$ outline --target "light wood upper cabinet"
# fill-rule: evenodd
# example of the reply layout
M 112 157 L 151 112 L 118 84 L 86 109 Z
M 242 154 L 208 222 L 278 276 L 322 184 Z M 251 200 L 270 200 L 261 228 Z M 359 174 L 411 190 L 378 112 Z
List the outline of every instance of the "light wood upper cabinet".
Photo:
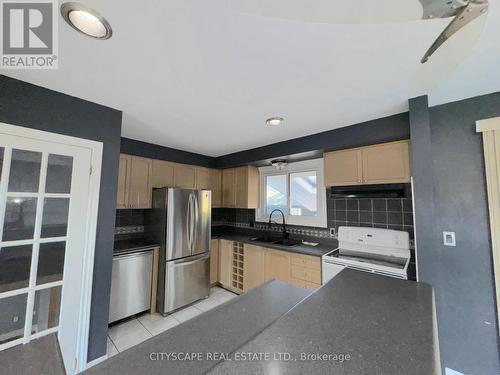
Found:
M 221 239 L 219 242 L 219 267 L 218 271 L 219 275 L 219 281 L 222 285 L 227 287 L 231 287 L 231 278 L 232 272 L 231 274 L 232 248 L 232 241 L 225 240 Z
M 405 183 L 410 182 L 409 147 L 409 140 L 393 142 L 352 149 L 329 152 L 324 154 L 324 164 L 325 186 L 337 186 L 371 184 L 400 183 Z
M 151 208 L 151 186 L 152 160 L 145 158 L 128 155 L 120 155 L 120 159 L 118 183 L 117 202 L 117 208 Z
M 174 164 L 174 186 L 182 188 L 191 189 L 196 189 L 196 168 L 195 166 L 180 164 Z
M 209 169 L 210 188 L 212 192 L 212 207 L 217 208 L 222 207 L 222 171 L 217 169 Z
M 280 280 L 284 282 L 290 283 L 290 255 L 286 252 L 268 249 L 266 249 L 265 254 L 265 281 L 268 281 L 274 279 Z
M 131 208 L 151 208 L 151 184 L 152 160 L 145 158 L 132 156 L 131 159 L 130 178 L 129 185 L 128 201 Z
M 127 198 L 128 192 L 128 185 L 130 165 L 130 161 L 131 157 L 128 155 L 124 155 L 120 155 L 119 166 L 118 186 L 117 193 L 117 208 L 119 209 L 128 208 L 128 202 Z
M 236 189 L 235 180 L 235 171 L 234 167 L 229 169 L 224 169 L 222 172 L 222 206 L 228 208 L 232 208 L 236 207 L 236 194 L 235 187 Z
M 265 282 L 265 273 L 264 260 L 265 250 L 261 247 L 253 245 L 248 244 L 244 244 L 244 271 L 243 292 L 253 288 L 257 287 Z
M 259 173 L 257 168 L 250 166 L 245 166 L 243 167 L 224 169 L 222 172 L 222 203 L 223 207 L 250 208 L 258 208 L 259 204 Z
M 325 185 L 328 186 L 356 185 L 362 183 L 362 152 L 358 149 L 353 150 L 347 150 L 325 153 L 324 156 L 324 173 Z
M 152 188 L 158 188 L 170 186 L 174 186 L 174 167 L 172 163 L 166 161 L 160 160 L 152 160 L 152 175 L 151 182 Z
M 211 190 L 210 181 L 210 170 L 209 168 L 201 167 L 196 167 L 196 189 L 206 189 Z
M 210 284 L 216 283 L 219 279 L 218 273 L 219 267 L 219 240 L 217 239 L 212 239 L 211 242 L 210 266 Z
M 409 149 L 409 141 L 403 141 L 399 142 L 395 142 L 368 147 L 363 150 L 363 182 L 368 184 L 393 183 L 410 182 Z

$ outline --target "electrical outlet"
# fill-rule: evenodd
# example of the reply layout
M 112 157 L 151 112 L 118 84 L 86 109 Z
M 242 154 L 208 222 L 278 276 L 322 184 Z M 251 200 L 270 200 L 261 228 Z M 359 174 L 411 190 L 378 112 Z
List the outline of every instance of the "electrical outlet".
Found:
M 443 232 L 443 244 L 446 246 L 456 246 L 455 232 Z
M 336 233 L 336 231 L 334 227 L 333 228 L 329 228 L 330 234 L 331 237 L 335 237 Z

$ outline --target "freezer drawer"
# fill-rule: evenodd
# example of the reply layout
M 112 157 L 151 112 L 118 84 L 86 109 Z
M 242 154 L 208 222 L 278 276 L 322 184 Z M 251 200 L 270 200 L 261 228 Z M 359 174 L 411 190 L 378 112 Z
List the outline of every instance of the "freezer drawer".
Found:
M 131 316 L 149 309 L 151 305 L 153 251 L 116 256 L 113 258 L 112 271 L 112 277 L 110 303 L 109 323 Z
M 204 255 L 185 258 L 180 260 L 176 260 L 167 262 L 165 278 L 166 282 L 165 293 L 165 300 L 163 313 L 167 314 L 186 305 L 208 296 L 209 294 L 209 257 L 206 253 Z

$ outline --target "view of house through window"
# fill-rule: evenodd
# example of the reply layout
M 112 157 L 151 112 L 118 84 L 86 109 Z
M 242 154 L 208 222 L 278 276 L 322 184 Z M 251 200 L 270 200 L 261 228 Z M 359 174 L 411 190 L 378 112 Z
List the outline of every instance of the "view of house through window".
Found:
M 316 173 L 315 171 L 308 172 L 290 173 L 290 215 L 303 216 L 317 216 L 317 196 Z
M 267 176 L 266 181 L 266 211 L 268 215 L 275 209 L 280 209 L 286 214 L 288 206 L 287 201 L 287 178 L 286 174 L 282 175 Z
M 298 225 L 321 226 L 325 225 L 325 193 L 324 189 L 320 188 L 323 184 L 322 173 L 322 160 L 312 160 L 310 161 L 290 163 L 285 169 L 279 171 L 272 167 L 264 167 L 260 168 L 261 181 L 261 209 L 256 212 L 256 219 L 262 221 L 267 221 L 271 212 L 276 209 L 282 210 L 285 215 L 287 222 Z

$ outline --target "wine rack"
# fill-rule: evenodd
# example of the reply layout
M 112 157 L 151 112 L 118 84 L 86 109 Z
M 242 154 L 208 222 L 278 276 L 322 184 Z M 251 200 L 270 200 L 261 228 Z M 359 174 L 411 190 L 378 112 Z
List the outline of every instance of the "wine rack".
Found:
M 232 255 L 232 287 L 240 292 L 244 291 L 243 290 L 243 282 L 244 276 L 243 272 L 244 266 L 244 247 L 243 243 L 237 242 L 233 242 Z

